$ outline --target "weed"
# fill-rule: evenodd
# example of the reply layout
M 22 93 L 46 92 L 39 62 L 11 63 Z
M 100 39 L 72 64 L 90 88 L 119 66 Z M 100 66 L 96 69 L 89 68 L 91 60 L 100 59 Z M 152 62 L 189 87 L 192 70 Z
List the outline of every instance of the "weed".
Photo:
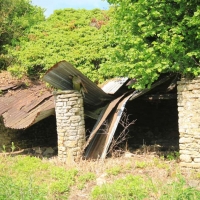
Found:
M 109 200 L 118 199 L 143 199 L 147 197 L 148 195 L 148 189 L 147 184 L 150 185 L 149 181 L 145 181 L 144 179 L 139 176 L 135 176 L 129 175 L 127 177 L 115 181 L 111 184 L 107 184 L 100 186 L 96 186 L 92 192 L 91 194 L 93 199 Z
M 144 161 L 139 162 L 141 161 L 136 161 L 135 166 L 137 168 L 146 168 L 148 165 L 148 163 Z
M 15 149 L 16 148 L 14 144 L 14 142 L 11 143 L 11 149 L 13 153 Z
M 132 168 L 132 164 L 130 162 L 126 164 L 124 168 L 126 169 L 124 170 L 130 170 Z
M 167 160 L 171 160 L 169 161 L 174 160 L 178 160 L 180 155 L 180 153 L 176 151 L 172 152 L 171 152 L 166 156 Z
M 4 145 L 2 145 L 3 150 L 1 151 L 4 153 L 6 153 L 6 146 Z
M 24 200 L 33 199 L 43 200 L 47 198 L 45 198 L 46 193 L 42 189 L 37 186 L 33 185 L 32 179 L 30 179 L 28 184 L 25 187 L 20 180 L 14 180 L 11 178 L 7 176 L 0 176 L 0 199 L 2 200 L 6 199 L 7 200 L 20 199 Z
M 200 191 L 194 188 L 188 187 L 186 187 L 185 179 L 184 181 L 183 177 L 179 176 L 178 179 L 178 181 L 176 181 L 170 184 L 168 184 L 164 187 L 163 188 L 163 194 L 160 199 L 161 200 L 175 199 L 180 200 L 196 200 L 200 199 Z
M 159 158 L 154 158 L 153 161 L 154 165 L 158 168 L 160 169 L 164 169 L 168 170 L 169 169 L 169 165 L 168 164 L 164 162 L 164 158 L 158 159 Z
M 122 170 L 120 166 L 116 166 L 114 167 L 113 167 L 109 169 L 106 170 L 107 174 L 110 175 L 114 175 L 115 176 L 119 174 Z
M 75 176 L 76 176 L 78 172 L 76 169 L 72 169 L 67 171 L 65 170 L 67 169 L 56 167 L 55 166 L 51 172 L 51 176 L 54 180 L 55 181 L 50 184 L 50 192 L 56 196 L 56 199 L 58 195 L 59 197 L 63 196 L 67 196 L 65 195 L 69 194 L 70 188 L 74 183 L 75 181 Z
M 178 181 L 173 181 L 172 183 L 168 184 L 157 182 L 154 184 L 151 178 L 146 179 L 139 176 L 128 175 L 127 177 L 115 181 L 111 184 L 107 184 L 100 186 L 96 186 L 93 190 L 90 196 L 94 199 L 108 200 L 119 199 L 135 199 L 139 200 L 146 199 L 152 199 L 166 200 L 170 199 L 175 200 L 196 200 L 200 199 L 200 191 L 194 188 L 188 187 L 187 186 L 185 181 L 181 176 L 177 176 Z
M 86 173 L 82 175 L 81 174 L 78 178 L 78 186 L 77 184 L 78 189 L 82 190 L 84 187 L 86 183 L 87 182 L 95 179 L 96 177 L 97 176 L 93 173 L 90 172 Z
M 78 171 L 75 169 L 67 170 L 64 168 L 51 165 L 50 163 L 44 162 L 38 158 L 26 156 L 20 156 L 14 157 L 6 156 L 4 157 L 0 157 L 0 200 L 9 199 L 11 200 L 16 199 L 21 199 L 25 200 L 32 199 L 37 199 L 41 200 L 46 199 L 67 199 L 69 194 L 70 188 L 75 182 L 75 177 Z M 7 198 L 2 198 L 5 196 Z M 16 192 L 19 191 L 19 193 Z

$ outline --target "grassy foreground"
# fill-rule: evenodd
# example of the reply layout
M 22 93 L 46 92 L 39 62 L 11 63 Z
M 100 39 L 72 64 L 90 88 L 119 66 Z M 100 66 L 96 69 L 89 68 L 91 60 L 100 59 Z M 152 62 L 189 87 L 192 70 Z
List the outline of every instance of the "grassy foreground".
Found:
M 198 183 L 200 174 L 191 170 L 186 172 L 182 172 L 179 167 L 177 162 L 166 160 L 152 156 L 136 156 L 128 158 L 110 158 L 103 161 L 81 161 L 78 163 L 71 163 L 65 164 L 59 163 L 56 158 L 47 160 L 28 156 L 0 156 L 0 200 L 40 200 L 81 199 L 87 199 L 110 200 L 118 199 L 123 200 L 147 200 L 152 199 L 169 200 L 196 200 L 200 199 L 200 190 L 198 190 Z M 192 181 L 195 185 L 194 187 L 189 184 Z

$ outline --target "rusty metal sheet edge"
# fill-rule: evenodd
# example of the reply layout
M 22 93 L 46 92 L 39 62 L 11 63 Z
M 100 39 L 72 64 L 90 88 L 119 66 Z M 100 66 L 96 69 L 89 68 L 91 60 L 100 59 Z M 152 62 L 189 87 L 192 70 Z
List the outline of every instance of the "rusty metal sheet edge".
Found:
M 116 105 L 124 96 L 126 94 L 123 94 L 123 95 L 114 100 L 110 103 L 108 105 L 105 110 L 102 111 L 105 113 L 101 114 L 100 115 L 100 116 L 91 133 L 90 136 L 85 145 L 84 148 L 85 149 L 93 138 L 96 133 L 105 120 Z
M 116 113 L 115 111 L 113 118 L 112 119 L 111 125 L 109 129 L 109 131 L 107 135 L 107 138 L 106 143 L 104 147 L 103 152 L 101 156 L 101 159 L 104 159 L 106 157 L 108 149 L 110 145 L 115 132 L 119 123 L 123 112 L 124 112 L 125 106 L 127 102 L 129 99 L 133 94 L 130 94 L 130 95 L 124 98 L 119 104 L 116 109 Z

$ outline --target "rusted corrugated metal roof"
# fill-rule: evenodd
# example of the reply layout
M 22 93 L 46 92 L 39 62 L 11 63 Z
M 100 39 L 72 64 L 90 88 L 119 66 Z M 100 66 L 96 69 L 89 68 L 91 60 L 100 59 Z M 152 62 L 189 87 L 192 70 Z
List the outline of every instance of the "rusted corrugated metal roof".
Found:
M 100 158 L 104 159 L 106 156 L 111 142 L 114 134 L 118 125 L 119 121 L 121 117 L 127 101 L 135 99 L 148 92 L 152 89 L 159 85 L 160 85 L 170 79 L 173 75 L 169 75 L 154 83 L 150 89 L 145 89 L 141 91 L 133 91 L 132 93 L 125 97 L 125 94 L 112 101 L 105 110 L 99 117 L 95 125 L 95 127 L 91 133 L 89 138 L 84 148 L 85 148 L 85 158 L 88 159 L 93 159 Z M 108 121 L 107 128 L 108 129 L 105 129 L 103 133 L 100 131 L 106 120 Z
M 88 92 L 89 93 L 85 93 L 84 102 L 85 106 L 97 106 L 102 104 L 106 101 L 109 100 L 109 101 L 113 99 L 113 97 L 107 94 L 100 88 L 98 86 L 85 76 L 71 64 L 64 60 L 65 61 L 60 61 L 47 71 L 43 78 L 43 80 L 47 82 L 53 86 L 58 89 L 65 90 L 73 90 L 72 83 L 72 81 L 70 77 L 71 76 L 76 75 L 74 76 L 79 76 L 84 83 L 85 86 Z
M 8 87 L 0 85 L 2 86 L 0 88 L 4 88 L 4 92 L 5 93 L 0 96 L 0 113 L 3 117 L 4 122 L 5 126 L 10 128 L 17 129 L 22 129 L 26 128 L 39 121 L 55 113 L 54 108 L 54 99 L 52 95 L 52 92 L 47 90 L 44 85 L 45 84 L 37 83 L 37 84 L 30 87 L 20 87 L 20 85 L 15 82 L 12 82 L 14 83 L 8 85 Z M 15 89 L 18 88 L 17 90 Z
M 117 77 L 119 78 L 114 78 L 105 82 L 101 87 L 101 88 L 105 93 L 110 94 L 114 94 L 127 82 L 128 78 L 126 77 Z
M 88 147 L 87 148 L 85 152 L 85 156 L 87 159 L 90 158 L 94 159 L 99 158 L 105 158 L 112 139 L 122 115 L 123 112 L 127 101 L 133 95 L 132 93 L 125 97 L 125 94 L 121 96 L 114 100 L 110 103 L 105 111 L 97 122 L 84 148 Z M 107 124 L 108 122 L 106 129 L 104 124 L 106 120 L 106 119 L 108 119 Z M 100 130 L 103 125 L 104 132 L 98 130 Z

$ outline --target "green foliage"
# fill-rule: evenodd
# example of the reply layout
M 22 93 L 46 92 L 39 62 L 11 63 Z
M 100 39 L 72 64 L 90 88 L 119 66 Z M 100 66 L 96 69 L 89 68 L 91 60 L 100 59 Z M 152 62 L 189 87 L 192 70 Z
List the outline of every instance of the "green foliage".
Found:
M 48 199 L 67 199 L 71 187 L 75 182 L 75 178 L 78 172 L 76 169 L 66 170 L 65 168 L 61 167 L 54 166 L 49 163 L 44 162 L 38 158 L 26 156 L 8 157 L 0 157 L 0 200 L 7 199 L 11 199 L 9 200 L 16 199 L 41 199 L 39 200 Z
M 77 180 L 78 180 L 78 184 L 77 186 L 81 191 L 85 186 L 86 182 L 93 180 L 97 177 L 96 176 L 94 173 L 90 172 L 86 173 L 82 175 L 79 176 Z
M 169 165 L 164 162 L 164 157 L 163 157 L 160 159 L 159 159 L 155 157 L 153 160 L 153 164 L 158 168 L 160 169 L 164 169 L 169 170 Z
M 163 188 L 164 191 L 160 199 L 161 200 L 175 199 L 180 200 L 198 200 L 200 197 L 200 191 L 194 188 L 188 187 L 186 187 L 186 185 L 185 180 L 181 177 L 179 177 L 178 181 L 172 183 L 167 185 Z
M 22 0 L 12 1 L 11 6 L 6 6 L 10 0 L 0 0 L 2 5 L 1 10 L 6 16 L 3 20 L 0 20 L 0 28 L 1 38 L 0 51 L 9 51 L 0 55 L 0 69 L 10 64 L 9 71 L 20 77 L 25 74 L 39 78 L 51 67 L 56 63 L 62 60 L 66 60 L 71 63 L 84 74 L 93 81 L 98 83 L 103 81 L 108 78 L 124 76 L 138 80 L 131 86 L 140 90 L 151 85 L 162 73 L 178 73 L 184 75 L 189 75 L 196 76 L 200 74 L 200 33 L 199 29 L 200 25 L 200 7 L 197 0 L 174 0 L 170 1 L 146 0 L 108 0 L 113 5 L 108 12 L 96 9 L 92 10 L 76 10 L 72 9 L 56 10 L 49 18 L 44 21 L 44 17 L 41 9 L 30 5 L 29 0 Z M 1 31 L 6 30 L 6 34 Z
M 128 199 L 135 199 L 139 200 L 148 199 L 155 199 L 166 200 L 170 199 L 183 200 L 198 200 L 200 197 L 200 191 L 194 188 L 188 187 L 187 186 L 185 180 L 180 176 L 177 177 L 177 181 L 173 181 L 173 182 L 169 184 L 167 183 L 158 183 L 160 182 L 155 183 L 150 179 L 146 179 L 139 176 L 128 175 L 125 178 L 119 179 L 115 181 L 111 184 L 107 184 L 100 186 L 96 186 L 93 190 L 91 194 L 91 195 L 93 199 L 104 200 L 119 199 L 123 200 Z
M 1 151 L 4 153 L 6 153 L 6 146 L 4 145 L 2 145 L 3 150 Z
M 175 0 L 169 1 L 165 0 L 161 1 L 155 0 L 109 0 L 115 9 L 114 16 L 115 14 L 114 31 L 113 38 L 118 44 L 113 57 L 113 62 L 101 69 L 103 74 L 109 71 L 111 77 L 120 75 L 138 79 L 133 87 L 140 89 L 148 87 L 159 77 L 161 73 L 171 72 L 169 73 L 191 74 L 197 76 L 200 72 L 200 52 L 199 48 L 200 44 L 200 32 L 199 30 L 200 22 L 199 18 L 200 14 L 200 7 L 197 0 Z
M 83 10 L 66 9 L 62 10 L 57 10 L 44 22 L 32 27 L 27 35 L 20 38 L 20 44 L 9 49 L 9 56 L 15 58 L 15 60 L 9 68 L 11 72 L 17 75 L 27 74 L 31 76 L 41 75 L 56 63 L 62 60 L 66 60 L 71 63 L 91 79 L 100 82 L 105 78 L 103 74 L 101 75 L 98 71 L 101 66 L 109 60 L 107 53 L 111 48 L 110 39 L 111 35 L 109 31 L 110 15 L 109 11 L 102 11 L 97 9 L 91 10 Z
M 121 174 L 122 168 L 120 166 L 116 166 L 114 167 L 113 167 L 109 169 L 106 170 L 107 174 L 110 175 L 115 175 L 115 176 L 119 174 L 120 172 Z
M 11 143 L 11 149 L 13 153 L 16 148 L 14 144 L 14 142 Z
M 129 175 L 127 177 L 115 181 L 111 184 L 107 184 L 100 186 L 96 186 L 92 192 L 92 198 L 95 199 L 107 200 L 116 199 L 143 199 L 148 196 L 148 191 L 150 183 L 139 176 L 135 176 Z
M 148 163 L 144 161 L 136 161 L 135 166 L 137 168 L 146 168 L 148 165 Z
M 3 199 L 10 200 L 16 199 L 27 200 L 32 199 L 45 200 L 45 192 L 38 186 L 33 185 L 31 178 L 26 186 L 24 186 L 23 182 L 19 182 L 23 180 L 14 181 L 11 177 L 7 176 L 0 176 L 0 200 L 5 200 Z
M 166 158 L 167 156 L 167 160 L 178 160 L 180 156 L 180 153 L 176 151 L 172 152 L 171 152 L 168 154 L 167 154 Z
M 0 11 L 1 15 L 0 20 L 0 69 L 5 69 L 10 63 L 13 59 L 13 58 L 7 55 L 7 50 L 6 45 L 10 45 L 15 46 L 17 49 L 20 41 L 19 38 L 24 36 L 30 28 L 32 26 L 41 22 L 45 20 L 43 12 L 44 12 L 44 10 L 38 7 L 31 5 L 30 1 L 28 0 L 17 0 L 13 1 L 9 0 L 0 0 Z

